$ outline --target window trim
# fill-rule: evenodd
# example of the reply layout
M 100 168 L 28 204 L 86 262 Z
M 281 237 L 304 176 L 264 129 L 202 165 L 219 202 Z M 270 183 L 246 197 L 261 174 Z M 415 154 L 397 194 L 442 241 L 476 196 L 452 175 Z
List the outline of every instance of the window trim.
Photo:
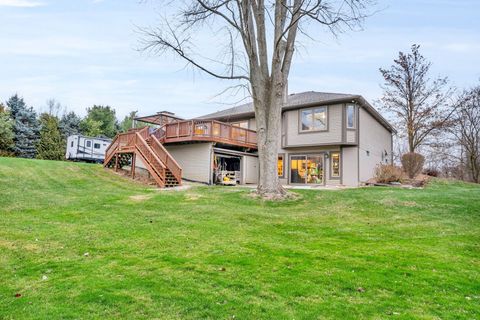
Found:
M 331 151 L 329 154 L 329 165 L 330 169 L 329 171 L 331 180 L 336 180 L 341 179 L 342 173 L 342 160 L 341 151 Z M 333 156 L 334 154 L 338 154 L 339 158 L 339 173 L 338 175 L 334 175 L 333 172 Z
M 316 106 L 314 107 L 304 108 L 298 110 L 298 133 L 301 134 L 308 133 L 325 132 L 329 131 L 329 106 Z M 325 129 L 304 130 L 302 130 L 302 112 L 305 111 L 309 110 L 313 113 L 315 109 L 321 109 L 319 108 L 323 108 L 325 109 L 326 117 L 326 125 Z
M 346 104 L 345 109 L 345 128 L 348 130 L 356 130 L 357 113 L 357 109 L 355 105 L 356 104 Z M 348 123 L 348 113 L 349 107 L 353 107 L 353 126 L 350 127 Z
M 236 121 L 229 123 L 233 126 L 245 129 L 250 129 L 250 122 L 247 118 L 247 120 Z M 241 126 L 241 124 L 246 124 L 246 127 Z
M 277 172 L 278 178 L 285 178 L 285 153 L 279 153 L 277 156 Z M 282 158 L 282 175 L 278 175 L 278 158 L 282 157 L 280 158 Z

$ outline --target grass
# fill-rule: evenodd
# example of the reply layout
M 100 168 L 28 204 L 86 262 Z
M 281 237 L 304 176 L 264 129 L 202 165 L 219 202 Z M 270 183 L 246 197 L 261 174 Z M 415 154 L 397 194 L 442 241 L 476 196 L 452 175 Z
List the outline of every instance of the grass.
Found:
M 280 203 L 264 202 L 248 197 L 246 189 L 222 187 L 197 187 L 181 192 L 161 191 L 135 183 L 107 171 L 98 165 L 0 158 L 0 319 L 152 319 L 480 319 L 480 186 L 465 183 L 437 181 L 424 190 L 406 190 L 391 188 L 364 188 L 339 191 L 298 190 L 299 199 Z

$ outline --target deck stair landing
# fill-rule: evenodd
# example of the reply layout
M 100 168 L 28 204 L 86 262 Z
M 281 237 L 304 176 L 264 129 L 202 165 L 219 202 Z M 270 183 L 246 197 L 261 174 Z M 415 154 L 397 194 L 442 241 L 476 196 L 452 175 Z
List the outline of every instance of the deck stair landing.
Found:
M 132 179 L 135 175 L 136 159 L 139 158 L 159 187 L 172 187 L 182 185 L 182 169 L 175 160 L 154 135 L 149 133 L 148 126 L 141 129 L 132 129 L 125 133 L 118 134 L 114 139 L 106 151 L 104 166 L 108 168 L 112 168 L 116 171 L 125 166 L 130 166 Z

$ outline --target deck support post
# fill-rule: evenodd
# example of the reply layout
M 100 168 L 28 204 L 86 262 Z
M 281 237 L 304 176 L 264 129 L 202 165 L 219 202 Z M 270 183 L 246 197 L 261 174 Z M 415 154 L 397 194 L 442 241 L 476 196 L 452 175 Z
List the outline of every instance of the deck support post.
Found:
M 119 155 L 118 152 L 115 156 L 115 172 L 118 172 L 118 165 L 119 159 Z
M 136 161 L 136 153 L 133 153 L 132 156 L 131 169 L 131 173 L 132 179 L 135 179 L 135 175 Z

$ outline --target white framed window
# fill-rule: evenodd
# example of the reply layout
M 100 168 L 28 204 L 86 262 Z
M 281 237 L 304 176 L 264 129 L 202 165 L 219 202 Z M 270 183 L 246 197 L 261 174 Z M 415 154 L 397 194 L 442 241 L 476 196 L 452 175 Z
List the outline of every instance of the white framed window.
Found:
M 98 143 L 94 143 L 94 148 L 96 149 L 100 149 L 100 144 Z
M 304 109 L 300 110 L 300 119 L 299 130 L 300 132 L 319 131 L 324 131 L 328 130 L 327 116 L 327 107 L 325 106 L 323 107 L 319 107 L 308 109 Z
M 355 110 L 355 106 L 353 105 L 347 105 L 346 110 L 346 125 L 347 129 L 355 129 L 356 115 Z
M 92 141 L 88 140 L 86 142 L 86 147 L 91 147 L 91 142 Z

